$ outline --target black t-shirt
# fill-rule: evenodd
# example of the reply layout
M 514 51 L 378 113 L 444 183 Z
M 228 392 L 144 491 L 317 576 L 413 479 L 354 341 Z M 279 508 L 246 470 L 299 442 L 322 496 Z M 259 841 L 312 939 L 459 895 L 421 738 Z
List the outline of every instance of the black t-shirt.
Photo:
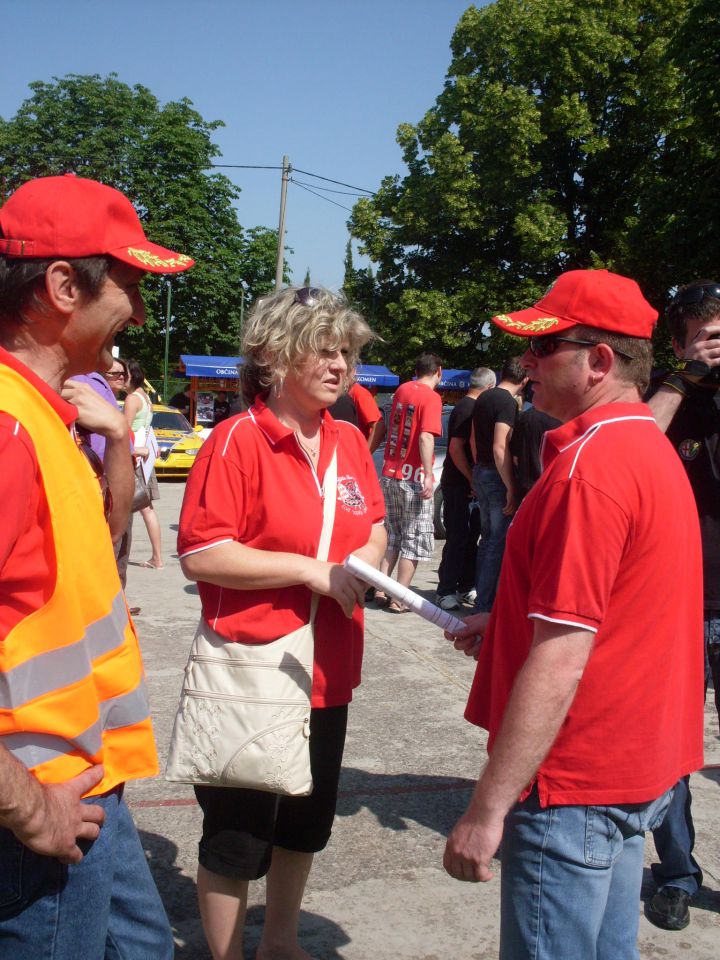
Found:
M 337 398 L 335 403 L 328 408 L 328 411 L 335 420 L 341 420 L 349 422 L 358 427 L 358 421 L 357 410 L 353 400 L 348 394 L 344 394 Z
M 703 554 L 704 592 L 704 605 L 706 610 L 720 611 L 720 391 L 714 395 L 710 391 L 699 402 L 694 399 L 685 399 L 667 430 L 667 435 L 681 459 L 694 493 L 699 515 Z
M 448 450 L 444 462 L 441 477 L 441 483 L 442 487 L 461 486 L 470 492 L 470 485 L 465 477 L 452 460 L 449 450 L 450 441 L 454 438 L 459 438 L 463 440 L 468 461 L 472 466 L 472 456 L 470 446 L 470 439 L 475 398 L 464 396 L 455 406 L 450 415 L 448 423 Z
M 243 395 L 238 395 L 230 405 L 228 416 L 234 416 L 247 410 L 248 406 L 242 396 Z
M 560 421 L 543 412 L 537 410 L 532 406 L 518 414 L 511 439 L 511 455 L 518 460 L 516 473 L 519 493 L 521 498 L 525 496 L 542 473 L 542 466 L 540 458 L 540 449 L 544 433 L 562 425 Z
M 214 425 L 217 425 L 230 415 L 230 401 L 221 401 L 217 398 L 214 402 Z
M 482 465 L 494 467 L 493 444 L 495 427 L 496 423 L 504 423 L 513 428 L 518 411 L 517 402 L 510 392 L 504 388 L 496 387 L 485 391 L 476 399 L 473 412 L 473 420 L 477 453 L 477 462 Z
M 183 392 L 179 392 L 172 397 L 168 402 L 168 405 L 173 407 L 179 410 L 186 415 L 190 412 L 191 403 L 190 398 L 186 396 Z

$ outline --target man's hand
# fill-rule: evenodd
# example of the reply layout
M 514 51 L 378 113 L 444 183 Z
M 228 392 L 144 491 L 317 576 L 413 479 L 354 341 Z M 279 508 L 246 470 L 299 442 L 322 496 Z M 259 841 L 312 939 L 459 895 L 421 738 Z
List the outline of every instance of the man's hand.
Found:
M 128 436 L 128 427 L 124 417 L 120 410 L 101 396 L 88 384 L 69 379 L 63 384 L 61 395 L 65 400 L 75 405 L 78 410 L 78 424 L 89 432 L 99 434 L 107 438 L 116 439 L 122 439 Z
M 431 499 L 433 496 L 434 478 L 432 472 L 424 474 L 422 488 L 420 495 L 423 500 Z
M 445 630 L 445 638 L 452 642 L 457 650 L 464 652 L 466 656 L 473 657 L 477 661 L 490 615 L 487 611 L 469 616 L 464 622 L 466 627 L 460 632 L 454 635 Z
M 502 511 L 504 516 L 512 516 L 517 511 L 518 505 L 517 496 L 513 488 L 508 488 L 506 492 L 506 504 Z
M 470 882 L 486 882 L 492 879 L 493 874 L 490 870 L 490 861 L 497 851 L 502 838 L 504 823 L 503 819 L 495 820 L 484 818 L 474 812 L 471 805 L 455 826 L 447 841 L 443 861 L 443 865 L 448 874 L 458 880 Z
M 720 321 L 716 320 L 707 323 L 696 333 L 683 352 L 683 360 L 703 362 L 711 367 L 720 366 Z
M 96 804 L 81 803 L 81 797 L 101 781 L 104 774 L 103 765 L 95 765 L 68 782 L 57 784 L 37 784 L 38 793 L 33 814 L 22 824 L 11 828 L 21 842 L 36 853 L 57 858 L 64 864 L 79 863 L 84 854 L 78 845 L 77 840 L 93 840 L 97 838 L 105 817 L 104 809 Z

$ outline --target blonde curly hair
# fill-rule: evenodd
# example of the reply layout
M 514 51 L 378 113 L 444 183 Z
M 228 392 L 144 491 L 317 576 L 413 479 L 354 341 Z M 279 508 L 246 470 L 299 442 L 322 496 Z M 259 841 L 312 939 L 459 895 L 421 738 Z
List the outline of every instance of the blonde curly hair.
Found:
M 335 350 L 347 343 L 348 349 L 347 362 L 349 376 L 357 364 L 361 349 L 375 336 L 362 316 L 351 308 L 344 299 L 323 288 L 289 287 L 258 300 L 251 311 L 243 335 L 241 347 L 244 363 L 240 371 L 242 392 L 246 403 L 251 404 L 259 394 L 269 391 L 273 385 L 281 383 L 290 370 L 296 370 L 311 357 L 320 357 L 322 350 Z

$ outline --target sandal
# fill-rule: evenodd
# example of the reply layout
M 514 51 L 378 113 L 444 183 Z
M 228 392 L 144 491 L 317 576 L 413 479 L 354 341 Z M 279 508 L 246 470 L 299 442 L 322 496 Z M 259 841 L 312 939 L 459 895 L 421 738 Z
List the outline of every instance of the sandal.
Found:
M 382 591 L 377 589 L 376 588 L 374 598 L 374 602 L 378 607 L 383 608 L 387 608 L 391 602 L 390 598 Z
M 405 613 L 410 612 L 409 608 L 403 604 L 398 601 L 393 599 L 389 603 L 387 607 L 388 611 L 397 614 Z
M 164 564 L 154 564 L 151 560 L 147 560 L 139 563 L 138 565 L 142 568 L 148 569 L 159 570 L 163 569 L 165 565 Z

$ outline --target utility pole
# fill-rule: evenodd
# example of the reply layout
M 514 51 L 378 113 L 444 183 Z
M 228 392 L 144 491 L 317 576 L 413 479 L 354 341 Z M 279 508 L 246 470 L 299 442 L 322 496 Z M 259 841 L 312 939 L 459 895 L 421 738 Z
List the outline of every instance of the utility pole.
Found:
M 170 280 L 167 280 L 167 306 L 165 330 L 164 374 L 163 401 L 167 404 L 168 396 L 168 371 L 171 312 L 172 290 Z
M 277 292 L 281 287 L 283 280 L 284 251 L 285 215 L 286 205 L 287 185 L 290 173 L 292 169 L 287 156 L 283 156 L 281 194 L 279 223 L 278 236 L 278 246 L 276 266 L 275 289 Z

